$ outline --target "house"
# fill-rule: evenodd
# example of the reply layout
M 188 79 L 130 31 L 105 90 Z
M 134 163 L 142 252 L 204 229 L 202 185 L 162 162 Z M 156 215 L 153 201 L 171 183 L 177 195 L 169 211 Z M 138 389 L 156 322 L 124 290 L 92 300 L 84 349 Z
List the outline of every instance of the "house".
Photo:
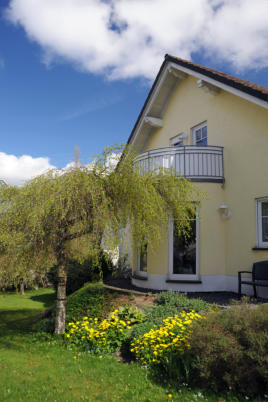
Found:
M 198 212 L 201 219 L 192 220 L 193 232 L 190 239 L 177 238 L 173 230 L 173 223 L 171 218 L 167 237 L 166 235 L 156 252 L 145 251 L 141 253 L 137 250 L 129 256 L 133 274 L 132 281 L 134 285 L 146 288 L 197 292 L 208 291 L 237 291 L 237 271 L 244 269 L 251 269 L 253 262 L 268 259 L 268 88 L 238 78 L 167 54 L 142 109 L 128 141 L 139 154 L 138 160 L 150 169 L 160 166 L 167 168 L 172 167 L 192 181 L 207 194 L 208 199 L 203 201 Z M 268 297 L 268 288 L 258 288 L 259 295 Z M 252 287 L 246 286 L 243 290 L 252 293 Z

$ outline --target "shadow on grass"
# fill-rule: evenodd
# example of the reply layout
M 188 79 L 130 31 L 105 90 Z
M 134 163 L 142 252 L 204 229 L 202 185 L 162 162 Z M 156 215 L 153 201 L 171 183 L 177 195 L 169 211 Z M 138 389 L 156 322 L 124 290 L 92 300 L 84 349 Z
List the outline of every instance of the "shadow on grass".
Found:
M 40 310 L 32 309 L 21 309 L 19 310 L 0 310 L 0 348 L 7 348 L 15 350 L 20 350 L 25 348 L 24 342 L 26 337 L 33 332 L 32 325 L 41 319 L 42 313 Z
M 46 293 L 38 295 L 34 295 L 30 297 L 31 300 L 42 303 L 45 308 L 48 308 L 53 307 L 54 304 L 56 300 L 56 292 L 52 293 Z
M 27 333 L 32 331 L 32 325 L 41 318 L 42 314 L 41 310 L 31 309 L 20 309 L 18 310 L 0 310 L 0 338 L 9 334 Z

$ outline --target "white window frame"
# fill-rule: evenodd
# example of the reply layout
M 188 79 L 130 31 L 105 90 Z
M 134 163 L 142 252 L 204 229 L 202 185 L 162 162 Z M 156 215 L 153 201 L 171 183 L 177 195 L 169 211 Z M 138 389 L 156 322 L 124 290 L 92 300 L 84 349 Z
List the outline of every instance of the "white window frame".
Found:
M 207 143 L 206 147 L 208 144 L 208 132 L 207 121 L 204 122 L 193 127 L 192 127 L 191 131 L 192 129 L 192 144 L 198 146 L 196 140 L 196 131 L 205 127 L 207 127 Z
M 200 253 L 200 222 L 199 218 L 200 208 L 198 205 L 196 208 L 196 274 L 174 274 L 173 271 L 173 252 L 174 240 L 173 236 L 174 232 L 174 222 L 173 218 L 169 218 L 169 266 L 168 279 L 173 280 L 180 280 L 184 281 L 191 280 L 195 281 L 200 279 L 200 274 L 199 269 L 200 257 L 199 259 Z
M 268 198 L 257 199 L 257 243 L 259 248 L 268 248 L 268 241 L 266 242 L 265 243 L 262 239 L 262 203 L 266 203 L 268 202 Z
M 149 276 L 148 275 L 147 271 L 145 271 L 141 270 L 140 263 L 140 248 L 137 248 L 137 266 L 136 264 L 137 268 L 136 273 L 140 276 L 145 277 Z M 147 269 L 148 271 L 148 245 L 147 247 Z

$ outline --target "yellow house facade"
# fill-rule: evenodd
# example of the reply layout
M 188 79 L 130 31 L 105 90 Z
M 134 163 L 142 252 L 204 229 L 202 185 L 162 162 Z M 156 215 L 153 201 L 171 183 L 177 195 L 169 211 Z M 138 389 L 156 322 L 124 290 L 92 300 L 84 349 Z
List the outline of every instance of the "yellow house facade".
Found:
M 268 88 L 242 80 L 214 70 L 171 56 L 167 54 L 129 139 L 128 143 L 134 146 L 139 155 L 139 160 L 148 170 L 159 167 L 172 168 L 194 182 L 207 194 L 207 199 L 202 202 L 198 212 L 199 218 L 192 222 L 193 232 L 189 240 L 179 239 L 174 235 L 172 218 L 157 251 L 151 252 L 134 250 L 129 257 L 132 270 L 132 283 L 139 287 L 165 290 L 169 289 L 188 292 L 217 291 L 237 291 L 237 272 L 244 269 L 251 270 L 253 262 L 268 259 Z M 268 288 L 258 288 L 258 295 L 268 298 Z M 253 288 L 245 285 L 242 292 L 251 294 Z

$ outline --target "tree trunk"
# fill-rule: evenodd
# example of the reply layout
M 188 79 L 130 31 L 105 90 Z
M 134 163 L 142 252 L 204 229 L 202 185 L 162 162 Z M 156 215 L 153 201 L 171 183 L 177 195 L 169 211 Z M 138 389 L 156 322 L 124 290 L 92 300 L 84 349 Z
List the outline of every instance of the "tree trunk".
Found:
M 57 297 L 56 315 L 55 320 L 55 334 L 61 334 L 65 332 L 65 328 L 66 306 L 66 292 L 67 272 L 66 268 L 64 265 L 60 264 L 58 267 L 58 276 Z
M 20 295 L 24 295 L 24 283 L 23 279 L 20 279 L 20 285 L 19 283 L 20 291 Z

